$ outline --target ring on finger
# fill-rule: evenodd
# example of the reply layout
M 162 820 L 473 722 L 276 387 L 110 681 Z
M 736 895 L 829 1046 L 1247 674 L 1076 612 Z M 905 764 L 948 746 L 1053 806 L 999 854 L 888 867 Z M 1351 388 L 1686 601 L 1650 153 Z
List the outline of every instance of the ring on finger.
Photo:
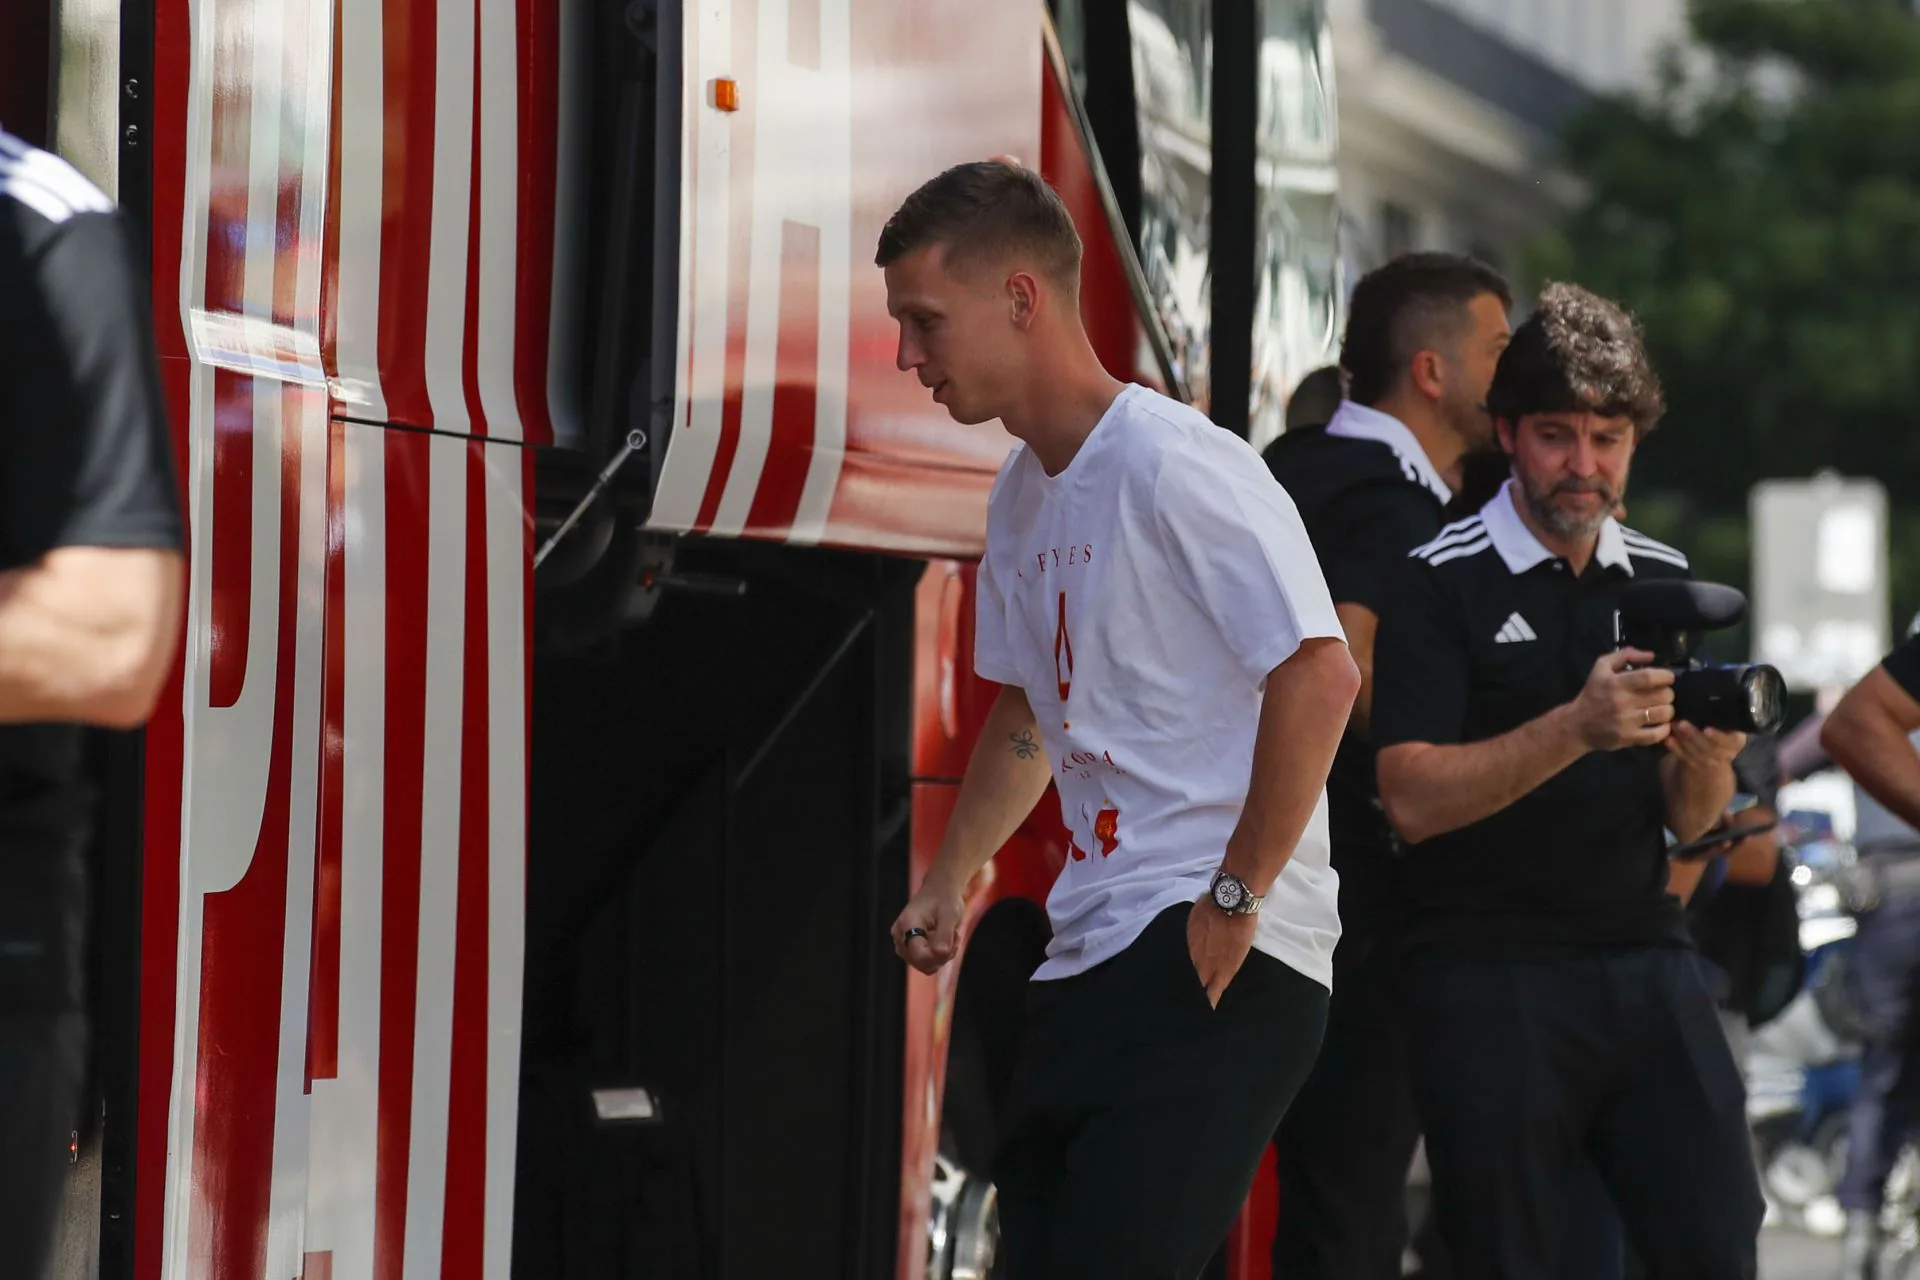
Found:
M 1652 723 L 1651 716 L 1651 707 L 1643 708 L 1643 724 L 1650 727 Z
M 912 940 L 917 937 L 926 937 L 927 935 L 924 929 L 917 927 L 911 927 L 903 934 L 903 942 Z

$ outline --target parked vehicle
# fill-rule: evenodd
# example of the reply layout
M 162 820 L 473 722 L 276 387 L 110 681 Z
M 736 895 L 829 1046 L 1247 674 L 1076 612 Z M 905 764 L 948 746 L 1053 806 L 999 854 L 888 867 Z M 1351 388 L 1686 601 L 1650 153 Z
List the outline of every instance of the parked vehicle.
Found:
M 1799 901 L 1802 946 L 1809 960 L 1805 985 L 1786 1011 L 1754 1034 L 1748 1077 L 1749 1111 L 1763 1168 L 1763 1185 L 1774 1219 L 1823 1237 L 1837 1237 L 1844 1230 L 1844 1214 L 1834 1196 L 1845 1167 L 1848 1144 L 1848 1111 L 1859 1084 L 1860 1028 L 1846 972 L 1856 925 L 1847 908 L 1844 884 L 1855 857 L 1851 845 L 1837 834 L 1833 815 L 1819 811 L 1789 811 L 1783 825 Z M 1888 1182 L 1884 1211 L 1890 1259 L 1913 1268 L 1920 1249 L 1920 1148 L 1908 1145 Z
M 1293 383 L 1327 361 L 1340 329 L 1330 52 L 1320 0 L 1136 0 L 1091 23 L 1080 0 L 720 0 L 690 6 L 650 0 L 86 0 L 58 5 L 52 38 L 0 39 L 0 85 L 59 105 L 48 135 L 150 229 L 152 290 L 193 535 L 183 666 L 143 740 L 111 759 L 99 995 L 100 1104 L 74 1223 L 108 1280 L 676 1276 L 936 1279 L 990 1268 L 995 1220 L 984 1168 L 1047 890 L 1067 851 L 1049 797 L 978 888 L 968 954 L 933 980 L 903 971 L 885 928 L 934 853 L 992 689 L 971 676 L 971 592 L 989 485 L 1011 442 L 995 424 L 962 429 L 900 372 L 872 245 L 898 200 L 947 164 L 1005 154 L 1038 167 L 1064 194 L 1086 243 L 1083 309 L 1111 371 L 1191 400 L 1258 445 L 1277 431 Z M 1264 1276 L 1270 1182 L 1229 1250 L 1235 1277 Z

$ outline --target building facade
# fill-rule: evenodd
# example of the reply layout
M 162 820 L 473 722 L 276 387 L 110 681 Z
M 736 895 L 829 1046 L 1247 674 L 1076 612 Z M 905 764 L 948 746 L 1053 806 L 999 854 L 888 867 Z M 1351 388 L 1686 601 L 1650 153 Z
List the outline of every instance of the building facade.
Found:
M 1596 93 L 1634 90 L 1650 83 L 1661 47 L 1684 32 L 1684 0 L 1329 0 L 1340 113 L 1339 173 L 1344 255 L 1349 279 L 1397 253 L 1418 248 L 1472 252 L 1509 274 L 1517 272 L 1524 244 L 1578 199 L 1579 184 L 1554 161 L 1555 140 L 1566 121 Z

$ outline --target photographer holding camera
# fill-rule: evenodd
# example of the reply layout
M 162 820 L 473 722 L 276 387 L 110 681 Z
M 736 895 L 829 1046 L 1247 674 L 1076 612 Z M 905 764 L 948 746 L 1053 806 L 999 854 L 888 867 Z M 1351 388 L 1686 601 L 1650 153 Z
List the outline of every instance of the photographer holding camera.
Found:
M 1724 594 L 1688 580 L 1685 556 L 1616 522 L 1635 446 L 1665 409 L 1634 322 L 1616 306 L 1572 285 L 1554 284 L 1512 338 L 1493 380 L 1488 405 L 1514 474 L 1478 515 L 1451 525 L 1407 561 L 1381 617 L 1375 651 L 1374 725 L 1381 799 L 1408 849 L 1404 865 L 1406 1030 L 1414 1091 L 1433 1171 L 1436 1214 L 1456 1273 L 1465 1277 L 1547 1277 L 1559 1251 L 1562 1188 L 1584 1154 L 1595 1165 L 1650 1276 L 1753 1277 L 1763 1207 L 1747 1143 L 1742 1087 L 1678 899 L 1668 891 L 1667 834 L 1691 841 L 1717 824 L 1735 791 L 1732 764 L 1747 736 L 1676 718 L 1676 668 L 1689 665 L 1691 635 L 1738 619 Z M 1723 692 L 1748 693 L 1744 672 L 1688 672 L 1681 697 L 1734 724 L 1778 708 L 1724 705 Z M 1632 635 L 1658 637 L 1664 652 L 1620 644 L 1629 613 Z

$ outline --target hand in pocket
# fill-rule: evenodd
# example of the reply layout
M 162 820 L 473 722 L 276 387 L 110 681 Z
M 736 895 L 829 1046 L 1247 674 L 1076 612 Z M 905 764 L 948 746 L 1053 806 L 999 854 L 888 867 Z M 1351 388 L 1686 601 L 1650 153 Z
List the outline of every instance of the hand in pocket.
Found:
M 1188 916 L 1187 929 L 1188 951 L 1197 977 L 1215 1008 L 1247 957 L 1254 937 L 1257 917 L 1228 915 L 1205 898 L 1195 903 Z

